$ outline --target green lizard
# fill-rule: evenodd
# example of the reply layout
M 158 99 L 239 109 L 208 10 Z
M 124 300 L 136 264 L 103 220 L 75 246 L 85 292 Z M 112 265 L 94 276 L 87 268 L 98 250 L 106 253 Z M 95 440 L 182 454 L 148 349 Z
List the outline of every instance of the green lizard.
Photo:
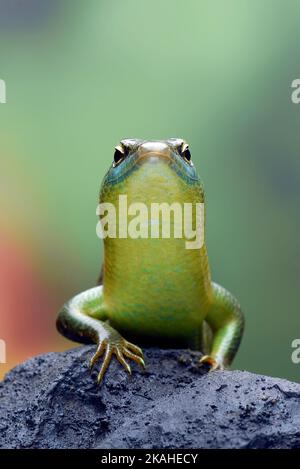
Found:
M 128 358 L 145 367 L 142 349 L 132 343 L 138 340 L 140 344 L 160 345 L 167 347 L 186 347 L 201 350 L 206 354 L 199 361 L 211 370 L 224 369 L 232 362 L 240 343 L 244 326 L 243 314 L 237 301 L 226 289 L 211 281 L 210 271 L 205 243 L 198 249 L 186 249 L 184 238 L 150 238 L 108 237 L 104 238 L 104 260 L 100 285 L 78 294 L 65 304 L 58 316 L 57 328 L 65 337 L 78 342 L 97 344 L 97 349 L 90 363 L 91 369 L 104 354 L 98 378 L 100 383 L 113 355 L 131 373 Z M 117 207 L 120 194 L 127 195 L 129 203 L 143 203 L 150 207 L 152 203 L 204 203 L 204 192 L 202 183 L 192 162 L 188 145 L 184 140 L 173 138 L 165 141 L 146 141 L 134 139 L 123 139 L 115 150 L 114 161 L 103 181 L 100 192 L 100 203 L 110 203 Z

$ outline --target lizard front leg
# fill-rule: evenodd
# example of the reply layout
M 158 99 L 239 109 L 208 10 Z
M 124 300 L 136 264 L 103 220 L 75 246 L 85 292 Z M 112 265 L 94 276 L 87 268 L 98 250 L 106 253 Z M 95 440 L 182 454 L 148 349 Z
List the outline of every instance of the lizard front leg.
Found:
M 113 328 L 106 322 L 107 316 L 103 302 L 103 285 L 88 290 L 77 295 L 64 305 L 57 318 L 57 328 L 60 333 L 69 339 L 79 342 L 86 343 L 95 343 L 98 345 L 95 353 L 90 362 L 90 369 L 94 366 L 101 356 L 105 353 L 103 361 L 98 377 L 97 382 L 100 383 L 109 365 L 114 354 L 118 360 L 125 368 L 131 374 L 131 368 L 124 357 L 131 359 L 145 368 L 142 349 L 127 341 Z
M 213 335 L 210 353 L 204 356 L 200 361 L 201 364 L 205 364 L 209 366 L 211 370 L 223 369 L 230 365 L 238 349 L 242 336 L 244 328 L 244 316 L 237 301 L 232 294 L 222 287 L 213 282 L 213 303 L 209 312 L 205 319 L 211 328 Z

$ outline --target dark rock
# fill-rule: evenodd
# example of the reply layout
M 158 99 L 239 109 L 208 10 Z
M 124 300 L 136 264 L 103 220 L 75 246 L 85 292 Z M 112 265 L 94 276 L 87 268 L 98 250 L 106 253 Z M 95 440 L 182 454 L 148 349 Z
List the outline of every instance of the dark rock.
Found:
M 147 349 L 145 353 L 147 368 L 146 372 L 134 364 L 131 378 L 114 358 L 101 387 L 97 387 L 88 370 L 87 363 L 95 347 L 85 346 L 62 353 L 52 353 L 32 359 L 11 371 L 0 385 L 0 447 L 5 448 L 291 448 L 300 447 L 300 385 L 283 380 L 240 371 L 217 372 L 206 374 L 197 365 L 200 354 L 196 352 L 173 350 Z

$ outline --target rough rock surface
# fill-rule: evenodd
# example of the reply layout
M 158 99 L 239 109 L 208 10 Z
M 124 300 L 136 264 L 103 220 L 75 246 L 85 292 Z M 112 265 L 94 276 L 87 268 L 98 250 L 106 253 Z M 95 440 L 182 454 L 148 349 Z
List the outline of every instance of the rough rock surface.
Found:
M 200 353 L 183 350 L 171 350 L 149 349 L 145 350 L 147 370 L 143 371 L 133 363 L 133 373 L 130 378 L 115 359 L 111 365 L 103 385 L 98 389 L 87 368 L 88 361 L 95 348 L 91 346 L 83 346 L 63 353 L 52 353 L 35 358 L 13 369 L 0 384 L 0 447 L 5 448 L 289 448 L 300 447 L 300 384 L 241 371 L 203 373 L 197 364 Z

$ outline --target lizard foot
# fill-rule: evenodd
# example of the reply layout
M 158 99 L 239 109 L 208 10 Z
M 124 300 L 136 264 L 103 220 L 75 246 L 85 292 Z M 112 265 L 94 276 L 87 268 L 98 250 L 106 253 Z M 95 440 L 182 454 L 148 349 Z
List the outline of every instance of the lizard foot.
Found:
M 206 366 L 209 368 L 209 372 L 219 370 L 224 370 L 225 368 L 223 364 L 224 363 L 219 363 L 216 359 L 209 355 L 204 355 L 200 360 L 200 365 L 205 366 Z
M 111 361 L 113 355 L 115 355 L 118 360 L 124 367 L 129 374 L 131 374 L 131 369 L 130 365 L 126 361 L 125 357 L 130 359 L 134 361 L 145 369 L 145 364 L 143 358 L 143 351 L 137 346 L 127 341 L 121 336 L 118 334 L 113 337 L 109 336 L 109 337 L 99 341 L 98 347 L 95 354 L 93 356 L 90 361 L 90 370 L 91 370 L 103 354 L 105 352 L 104 358 L 102 364 L 97 380 L 97 384 L 100 384 L 105 373 Z

